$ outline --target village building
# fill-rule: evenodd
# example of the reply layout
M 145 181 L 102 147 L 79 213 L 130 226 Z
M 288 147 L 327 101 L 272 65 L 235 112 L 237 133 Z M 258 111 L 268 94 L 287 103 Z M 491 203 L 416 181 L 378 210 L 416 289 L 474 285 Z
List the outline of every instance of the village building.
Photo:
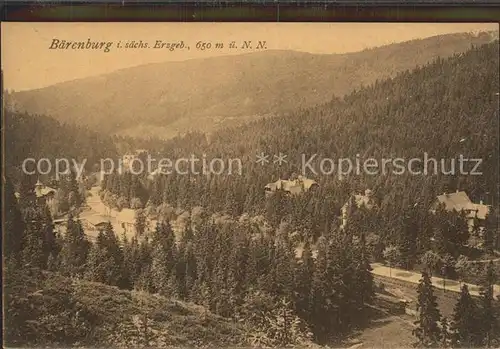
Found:
M 123 230 L 120 232 L 124 233 L 128 236 L 135 236 L 136 234 L 135 223 L 135 210 L 131 209 L 123 209 L 116 215 L 116 219 L 118 226 Z
M 364 207 L 369 210 L 371 210 L 376 207 L 377 207 L 377 203 L 373 194 L 372 190 L 366 189 L 364 194 L 357 194 L 351 195 L 344 205 L 342 206 L 341 211 L 341 224 L 340 228 L 344 229 L 347 225 L 350 213 L 351 213 L 353 208 L 359 208 Z
M 45 186 L 39 179 L 35 185 L 35 193 L 37 197 L 38 200 L 43 201 L 47 204 L 50 204 L 55 196 L 56 190 L 52 188 Z
M 106 228 L 109 223 L 110 222 L 102 217 L 102 216 L 98 215 L 94 215 L 92 216 L 88 216 L 83 219 L 82 220 L 82 224 L 85 230 L 97 232 L 102 231 Z
M 50 205 L 55 196 L 56 191 L 57 190 L 47 186 L 45 186 L 39 179 L 35 185 L 35 189 L 34 192 L 36 196 L 37 202 L 37 203 L 42 204 Z M 18 200 L 20 198 L 20 194 L 16 191 L 15 195 Z
M 67 218 L 65 217 L 63 218 L 61 218 L 53 219 L 53 223 L 54 231 L 55 232 L 61 235 L 65 233 L 66 233 L 67 227 Z
M 439 205 L 443 205 L 444 209 L 448 211 L 464 212 L 466 216 L 468 226 L 470 231 L 474 229 L 477 222 L 481 225 L 486 218 L 490 210 L 490 205 L 484 205 L 482 201 L 478 204 L 471 201 L 466 192 L 457 190 L 455 193 L 444 193 L 438 196 L 431 210 L 434 214 Z
M 279 190 L 283 190 L 285 193 L 295 195 L 303 193 L 314 189 L 318 187 L 318 183 L 311 179 L 306 178 L 302 176 L 298 176 L 297 179 L 288 180 L 284 180 L 280 179 L 275 182 L 267 184 L 265 187 L 265 191 L 266 195 L 270 195 Z
M 129 153 L 122 156 L 122 163 L 119 169 L 119 172 L 125 171 L 129 171 L 133 168 L 136 172 L 137 171 L 141 170 L 139 163 L 142 162 L 143 166 L 142 170 L 147 170 L 147 159 L 149 152 L 144 149 L 138 149 L 133 153 Z M 136 167 L 139 166 L 139 168 Z

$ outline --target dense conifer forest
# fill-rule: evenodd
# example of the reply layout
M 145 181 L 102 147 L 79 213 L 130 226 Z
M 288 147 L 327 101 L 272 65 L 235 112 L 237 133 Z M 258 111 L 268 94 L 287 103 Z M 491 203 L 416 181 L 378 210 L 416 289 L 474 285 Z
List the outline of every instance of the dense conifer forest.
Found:
M 401 268 L 424 270 L 418 292 L 419 319 L 415 329 L 416 346 L 489 347 L 498 344 L 498 302 L 491 293 L 498 271 L 492 263 L 466 275 L 482 287 L 480 297 L 471 297 L 464 285 L 452 319 L 442 320 L 427 273 L 439 273 L 445 266 L 446 276 L 453 277 L 462 272 L 459 261 L 476 253 L 466 244 L 471 235 L 464 216 L 438 207 L 433 214 L 429 211 L 439 193 L 465 190 L 474 202 L 482 200 L 492 207 L 482 229 L 485 251 L 499 249 L 498 206 L 499 48 L 496 42 L 407 71 L 316 107 L 295 111 L 210 135 L 194 133 L 165 142 L 154 140 L 139 145 L 157 156 L 173 159 L 203 153 L 208 158 L 242 159 L 243 175 L 156 175 L 108 174 L 101 183 L 101 198 L 110 206 L 139 209 L 136 220 L 137 237 L 118 237 L 109 223 L 91 243 L 85 235 L 77 210 L 85 205 L 85 197 L 71 175 L 64 179 L 73 213 L 67 216 L 67 233 L 57 234 L 48 207 L 37 202 L 32 179 L 25 176 L 3 178 L 5 193 L 4 252 L 6 305 L 10 311 L 5 320 L 8 345 L 124 345 L 112 332 L 122 333 L 128 345 L 242 345 L 273 347 L 336 343 L 357 329 L 366 327 L 377 290 L 369 263 L 389 259 Z M 16 167 L 24 157 L 86 157 L 96 163 L 100 157 L 114 157 L 123 152 L 117 144 L 140 147 L 131 140 L 108 137 L 80 128 L 61 125 L 48 118 L 8 114 L 7 165 Z M 281 190 L 267 197 L 263 190 L 267 183 L 301 174 L 301 155 L 335 158 L 422 158 L 425 152 L 436 159 L 482 158 L 481 175 L 352 174 L 344 176 L 304 173 L 318 183 L 318 189 L 298 196 L 285 195 Z M 216 327 L 214 339 L 206 331 L 187 334 L 198 341 L 161 337 L 165 330 L 164 316 L 191 324 L 190 313 L 202 306 L 205 321 Z M 377 204 L 370 210 L 362 208 L 352 211 L 346 228 L 340 229 L 341 208 L 353 194 L 361 193 L 370 188 Z M 125 309 L 121 322 L 100 311 L 87 297 L 96 296 L 91 283 L 99 283 L 104 295 L 98 303 L 117 302 L 117 309 Z M 287 153 L 288 164 L 263 166 L 254 160 L 259 152 L 270 154 Z M 154 298 L 150 294 L 181 302 L 153 311 Z M 171 223 L 179 210 L 187 213 L 180 234 L 175 233 Z M 147 229 L 144 218 L 154 216 L 158 224 Z M 144 310 L 138 304 L 137 291 L 146 295 Z M 40 301 L 35 312 L 28 311 L 29 304 Z M 176 316 L 185 311 L 183 321 Z M 486 325 L 477 329 L 478 320 Z

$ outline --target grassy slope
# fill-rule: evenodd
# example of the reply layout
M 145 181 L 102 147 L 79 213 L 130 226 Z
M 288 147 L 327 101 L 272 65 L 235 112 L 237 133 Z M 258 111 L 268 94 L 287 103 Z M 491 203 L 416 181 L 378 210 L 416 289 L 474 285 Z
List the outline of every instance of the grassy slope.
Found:
M 102 284 L 69 279 L 52 273 L 32 271 L 29 275 L 21 276 L 18 272 L 14 279 L 5 280 L 6 299 L 5 326 L 7 330 L 4 343 L 9 346 L 57 345 L 98 346 L 122 346 L 126 347 L 151 346 L 202 347 L 208 345 L 218 347 L 239 345 L 246 332 L 242 327 L 211 313 L 202 307 L 145 293 L 126 291 Z

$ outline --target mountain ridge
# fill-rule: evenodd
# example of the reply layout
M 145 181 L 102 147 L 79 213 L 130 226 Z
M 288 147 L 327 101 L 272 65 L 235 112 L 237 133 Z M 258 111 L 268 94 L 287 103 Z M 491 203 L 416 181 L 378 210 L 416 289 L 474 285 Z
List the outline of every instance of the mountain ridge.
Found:
M 362 86 L 384 79 L 393 77 L 398 73 L 427 63 L 438 57 L 448 56 L 466 51 L 472 45 L 478 45 L 491 41 L 491 34 L 487 32 L 478 35 L 465 33 L 451 34 L 367 49 L 359 52 L 339 54 L 314 54 L 306 52 L 283 50 L 275 50 L 162 63 L 153 63 L 119 70 L 102 75 L 64 82 L 41 89 L 12 93 L 9 98 L 15 109 L 33 114 L 47 114 L 58 120 L 83 125 L 106 133 L 127 134 L 131 136 L 160 136 L 167 138 L 190 131 L 212 132 L 224 125 L 224 120 L 230 120 L 231 125 L 243 123 L 267 115 L 273 115 L 328 102 L 335 96 L 342 96 Z M 134 132 L 136 125 L 141 125 L 142 132 Z

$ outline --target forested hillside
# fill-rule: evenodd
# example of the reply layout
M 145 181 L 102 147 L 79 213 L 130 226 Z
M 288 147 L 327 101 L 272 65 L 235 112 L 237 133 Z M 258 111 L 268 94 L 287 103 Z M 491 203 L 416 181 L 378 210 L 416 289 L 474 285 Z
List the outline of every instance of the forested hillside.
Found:
M 11 94 L 7 100 L 10 105 L 20 111 L 51 116 L 63 122 L 89 126 L 93 130 L 142 137 L 148 134 L 166 138 L 191 130 L 212 131 L 233 124 L 241 124 L 253 119 L 299 108 L 308 108 L 331 99 L 332 95 L 342 96 L 361 86 L 371 84 L 378 80 L 389 78 L 400 72 L 428 62 L 438 57 L 445 57 L 465 51 L 473 44 L 478 45 L 492 41 L 492 33 L 471 34 L 457 33 L 384 46 L 356 53 L 320 55 L 300 52 L 271 50 L 258 53 L 146 65 L 118 71 L 105 75 L 67 82 L 36 90 Z
M 79 215 L 67 217 L 65 234 L 57 234 L 47 206 L 35 199 L 33 182 L 22 176 L 19 201 L 8 178 L 2 178 L 5 192 L 4 253 L 8 308 L 6 322 L 9 326 L 8 345 L 103 345 L 150 346 L 186 345 L 202 347 L 243 344 L 258 347 L 304 346 L 312 342 L 334 345 L 368 324 L 376 293 L 370 263 L 384 260 L 397 267 L 412 269 L 420 263 L 430 273 L 443 273 L 446 278 L 472 274 L 464 265 L 472 250 L 467 244 L 470 233 L 464 215 L 437 207 L 435 213 L 428 212 L 438 193 L 466 190 L 474 201 L 481 199 L 493 206 L 481 232 L 486 254 L 499 247 L 497 217 L 499 50 L 497 41 L 408 71 L 312 108 L 306 108 L 217 133 L 209 137 L 197 132 L 173 139 L 161 149 L 160 156 L 175 160 L 205 153 L 206 158 L 241 158 L 244 166 L 242 175 L 169 174 L 154 177 L 111 174 L 101 183 L 101 196 L 113 198 L 108 204 L 140 198 L 145 209 L 136 211 L 134 238 L 118 237 L 110 223 L 100 228 L 94 243 L 88 241 Z M 492 262 L 474 272 L 481 289 L 480 297 L 474 302 L 465 287 L 454 310 L 451 330 L 443 326 L 426 272 L 417 291 L 421 317 L 429 316 L 429 322 L 417 322 L 416 336 L 421 346 L 450 342 L 459 347 L 498 345 L 498 305 L 492 292 L 496 272 Z M 301 154 L 341 158 L 422 158 L 424 151 L 434 158 L 483 158 L 482 175 L 367 174 L 325 175 L 304 173 L 318 182 L 319 189 L 291 197 L 279 190 L 269 197 L 263 194 L 266 183 L 301 173 Z M 371 210 L 362 207 L 349 213 L 349 223 L 340 230 L 340 207 L 354 194 L 369 188 L 373 190 L 376 203 Z M 260 165 L 254 155 L 261 152 L 272 154 L 286 153 L 288 163 Z M 180 214 L 185 219 L 179 234 L 171 223 Z M 145 227 L 146 216 L 158 220 L 155 227 Z M 72 200 L 76 214 L 82 200 Z M 125 333 L 126 344 L 113 336 Z M 114 313 L 123 310 L 124 318 L 118 320 Z M 136 291 L 147 292 L 140 302 Z M 56 149 L 45 150 L 57 156 Z M 19 152 L 28 153 L 21 144 Z
M 287 177 L 294 172 L 301 175 L 301 155 L 322 157 L 355 159 L 358 153 L 361 160 L 371 157 L 378 159 L 400 157 L 408 160 L 414 157 L 422 159 L 425 153 L 438 160 L 445 159 L 445 170 L 449 171 L 451 159 L 458 159 L 461 153 L 466 158 L 482 158 L 481 175 L 414 175 L 407 172 L 399 175 L 390 172 L 385 175 L 351 174 L 340 180 L 337 175 L 316 175 L 310 171 L 304 174 L 320 182 L 320 192 L 314 200 L 318 200 L 314 214 L 315 218 L 322 215 L 316 210 L 324 211 L 326 221 L 332 221 L 341 206 L 352 192 L 362 192 L 367 188 L 374 190 L 382 205 L 382 212 L 388 216 L 397 216 L 404 207 L 418 203 L 427 208 L 439 193 L 465 189 L 473 201 L 483 200 L 487 204 L 497 205 L 498 161 L 498 42 L 471 49 L 466 53 L 446 59 L 439 59 L 425 66 L 398 74 L 395 78 L 377 83 L 323 105 L 252 123 L 246 126 L 219 132 L 208 139 L 201 133 L 171 140 L 161 155 L 173 159 L 204 153 L 207 159 L 220 157 L 224 159 L 241 158 L 243 163 L 243 176 L 196 176 L 196 181 L 186 175 L 159 176 L 152 185 L 150 204 L 157 205 L 164 203 L 185 206 L 201 205 L 214 212 L 221 211 L 236 215 L 246 212 L 264 212 L 263 189 L 266 183 Z M 261 152 L 271 154 L 286 153 L 288 163 L 281 166 L 271 164 L 264 167 L 256 163 L 255 155 Z M 471 164 L 465 170 L 472 171 Z
M 56 159 L 67 159 L 71 162 L 73 158 L 80 164 L 85 160 L 85 170 L 90 171 L 98 169 L 101 159 L 111 158 L 117 160 L 124 153 L 138 149 L 149 149 L 153 151 L 162 147 L 162 141 L 155 139 L 134 139 L 127 137 L 120 137 L 107 135 L 91 130 L 87 127 L 74 125 L 60 122 L 50 117 L 41 115 L 31 115 L 24 113 L 16 113 L 7 108 L 4 115 L 5 139 L 5 162 L 8 174 L 13 178 L 17 178 L 24 159 L 31 158 L 38 160 L 46 157 L 54 167 Z M 46 171 L 44 166 L 41 171 Z M 54 176 L 54 171 L 49 174 Z

